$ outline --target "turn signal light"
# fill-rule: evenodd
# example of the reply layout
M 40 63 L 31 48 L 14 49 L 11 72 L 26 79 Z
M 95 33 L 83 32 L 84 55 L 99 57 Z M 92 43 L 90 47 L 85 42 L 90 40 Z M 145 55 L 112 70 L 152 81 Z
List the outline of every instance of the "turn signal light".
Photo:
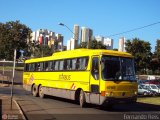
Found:
M 106 91 L 101 91 L 101 96 L 105 96 L 106 95 Z

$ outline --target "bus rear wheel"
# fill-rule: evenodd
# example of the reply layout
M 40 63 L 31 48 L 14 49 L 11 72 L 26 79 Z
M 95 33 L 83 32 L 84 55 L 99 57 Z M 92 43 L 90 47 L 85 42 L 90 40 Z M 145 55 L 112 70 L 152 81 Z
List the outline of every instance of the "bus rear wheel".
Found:
M 85 95 L 82 89 L 80 92 L 79 101 L 79 103 L 81 107 L 85 107 L 86 103 Z
M 45 97 L 44 90 L 44 86 L 43 88 L 40 84 L 39 89 L 39 96 L 40 98 L 44 98 Z
M 38 97 L 38 87 L 35 85 L 33 85 L 32 90 L 32 94 L 34 97 Z

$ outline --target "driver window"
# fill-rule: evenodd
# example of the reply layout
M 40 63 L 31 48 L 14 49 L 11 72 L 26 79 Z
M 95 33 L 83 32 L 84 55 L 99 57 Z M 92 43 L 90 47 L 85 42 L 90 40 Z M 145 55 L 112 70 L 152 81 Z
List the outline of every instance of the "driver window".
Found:
M 95 80 L 98 80 L 99 78 L 99 62 L 98 57 L 94 57 L 92 60 L 92 68 L 91 72 L 93 77 L 94 77 Z

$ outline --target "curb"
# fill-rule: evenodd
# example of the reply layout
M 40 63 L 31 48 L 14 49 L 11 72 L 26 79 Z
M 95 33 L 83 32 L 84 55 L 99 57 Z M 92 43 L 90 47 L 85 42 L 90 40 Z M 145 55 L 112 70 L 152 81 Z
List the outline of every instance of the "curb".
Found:
M 19 111 L 22 116 L 23 120 L 28 120 L 26 116 L 25 115 L 25 114 L 20 106 L 17 101 L 13 99 L 13 100 L 18 108 Z

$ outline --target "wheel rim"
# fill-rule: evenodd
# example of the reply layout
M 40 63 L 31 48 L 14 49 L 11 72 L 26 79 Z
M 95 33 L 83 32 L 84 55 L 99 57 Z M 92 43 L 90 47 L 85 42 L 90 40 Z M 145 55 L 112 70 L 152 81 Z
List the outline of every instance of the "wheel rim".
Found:
M 36 90 L 36 88 L 37 87 L 33 86 L 33 94 L 35 94 Z
M 40 96 L 44 95 L 43 94 L 43 88 L 41 86 L 39 90 Z
M 32 89 L 32 95 L 36 97 L 37 97 L 37 87 L 34 85 Z
M 83 103 L 83 94 L 81 92 L 80 97 L 80 105 L 84 104 Z

